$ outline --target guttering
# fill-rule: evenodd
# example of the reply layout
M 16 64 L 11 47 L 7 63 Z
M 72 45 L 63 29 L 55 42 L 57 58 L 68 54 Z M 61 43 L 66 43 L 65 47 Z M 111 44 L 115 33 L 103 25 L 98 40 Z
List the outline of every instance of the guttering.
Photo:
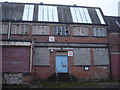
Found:
M 88 23 L 81 23 L 67 22 L 54 22 L 40 21 L 29 21 L 15 20 L 1 20 L 4 22 L 10 22 L 8 21 L 19 23 L 39 23 L 52 24 L 62 24 L 75 25 L 95 25 L 104 26 L 108 26 L 108 24 L 102 24 Z

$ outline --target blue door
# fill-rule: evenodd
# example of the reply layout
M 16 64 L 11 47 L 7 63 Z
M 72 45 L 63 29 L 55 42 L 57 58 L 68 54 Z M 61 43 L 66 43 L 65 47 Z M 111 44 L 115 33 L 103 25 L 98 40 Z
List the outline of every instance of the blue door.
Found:
M 66 56 L 56 56 L 56 73 L 68 73 L 68 57 Z

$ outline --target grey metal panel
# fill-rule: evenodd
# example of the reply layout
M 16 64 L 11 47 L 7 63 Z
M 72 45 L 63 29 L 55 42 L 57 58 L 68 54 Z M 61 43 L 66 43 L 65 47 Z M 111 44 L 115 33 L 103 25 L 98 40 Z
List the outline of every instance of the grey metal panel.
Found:
M 64 7 L 59 6 L 57 7 L 58 11 L 58 16 L 59 22 L 72 22 L 72 17 L 70 12 L 70 8 L 68 7 L 62 6 Z
M 88 8 L 88 11 L 90 16 L 93 23 L 94 24 L 101 24 L 98 16 L 94 8 Z
M 14 21 L 18 20 L 21 20 L 22 18 L 24 6 L 24 4 L 3 4 L 3 5 L 2 9 L 3 7 L 2 12 L 2 16 L 3 20 L 16 20 Z
M 74 23 L 86 23 L 97 24 L 101 24 L 100 21 L 101 20 L 103 20 L 99 18 L 99 16 L 102 18 L 104 17 L 102 16 L 100 16 L 101 15 L 102 15 L 100 11 L 100 14 L 100 15 L 99 15 L 97 14 L 96 9 L 100 10 L 99 9 L 99 8 L 82 7 L 77 7 L 61 5 L 46 5 L 30 4 L 26 4 L 27 5 L 32 6 L 36 6 L 30 8 L 31 10 L 27 12 L 31 12 L 32 14 L 29 13 L 28 18 L 30 18 L 30 21 L 38 21 L 55 22 L 59 22 L 72 23 L 74 20 Z M 2 3 L 2 14 L 3 20 L 9 20 L 22 21 L 22 19 L 24 11 L 24 5 L 26 5 L 23 3 Z M 78 19 L 79 20 L 75 20 L 75 18 Z M 74 19 L 73 17 L 74 15 L 75 17 Z M 34 11 L 34 13 L 32 12 Z M 33 15 L 33 19 L 32 17 Z M 39 6 L 41 7 L 38 7 Z M 34 7 L 34 10 L 33 9 Z
M 94 65 L 109 65 L 109 55 L 108 50 L 103 48 L 103 49 L 98 48 L 99 49 L 95 48 L 97 49 L 94 49 Z
M 2 21 L 2 4 L 0 2 L 0 21 Z M 0 29 L 3 28 L 1 26 L 3 25 L 0 25 Z M 2 31 L 0 31 L 0 32 L 1 32 Z
M 74 43 L 61 43 L 63 42 L 59 43 L 60 42 L 56 43 L 46 43 L 42 42 L 38 42 L 33 45 L 35 46 L 43 46 L 50 47 L 48 46 L 55 47 L 53 46 L 60 47 L 64 47 L 62 46 L 67 47 L 106 47 L 108 45 L 106 44 L 89 44 L 88 42 L 88 44 Z
M 38 5 L 34 5 L 34 10 L 33 17 L 33 21 L 37 21 L 38 19 Z
M 117 20 L 120 24 L 120 17 L 115 17 L 109 16 L 105 16 L 105 19 L 108 25 L 109 32 L 116 32 L 120 33 L 120 28 L 117 24 L 116 22 Z
M 67 22 L 73 22 L 71 13 L 70 8 L 71 7 L 66 7 L 66 14 Z
M 46 48 L 35 47 L 35 51 L 34 62 L 33 61 L 34 65 L 50 65 L 49 54 L 49 50 L 50 49 Z
M 75 49 L 74 50 L 74 65 L 91 65 L 90 54 L 90 49 L 88 48 L 89 49 L 85 48 L 77 48 Z
M 57 7 L 58 11 L 58 16 L 59 22 L 63 22 L 67 20 L 64 20 L 65 18 L 64 12 L 64 8 L 60 6 Z

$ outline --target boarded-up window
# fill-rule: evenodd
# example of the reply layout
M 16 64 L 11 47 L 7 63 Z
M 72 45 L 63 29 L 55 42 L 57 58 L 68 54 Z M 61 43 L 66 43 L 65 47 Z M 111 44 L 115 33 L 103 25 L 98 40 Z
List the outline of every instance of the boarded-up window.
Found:
M 34 25 L 32 29 L 32 34 L 39 35 L 49 35 L 50 33 L 50 27 L 49 26 L 41 25 Z
M 106 37 L 107 36 L 107 32 L 106 28 L 93 28 L 93 36 L 97 36 Z
M 0 34 L 7 34 L 8 32 L 8 24 L 2 24 L 2 31 L 1 29 Z
M 91 65 L 90 56 L 90 49 L 88 48 L 77 48 L 75 49 L 74 50 L 74 65 Z
M 25 25 L 13 24 L 11 27 L 11 34 L 28 34 L 29 26 L 30 25 Z
M 69 35 L 70 34 L 69 30 L 67 26 L 54 26 L 54 30 L 53 34 L 56 35 Z
M 73 35 L 76 36 L 88 36 L 89 32 L 87 27 L 73 27 Z
M 108 49 L 102 48 L 95 48 L 94 51 L 94 65 L 109 65 L 109 56 Z
M 46 65 L 50 65 L 49 54 L 49 49 L 47 48 L 42 48 L 36 47 L 35 50 L 34 61 L 34 65 L 39 65 L 43 66 Z

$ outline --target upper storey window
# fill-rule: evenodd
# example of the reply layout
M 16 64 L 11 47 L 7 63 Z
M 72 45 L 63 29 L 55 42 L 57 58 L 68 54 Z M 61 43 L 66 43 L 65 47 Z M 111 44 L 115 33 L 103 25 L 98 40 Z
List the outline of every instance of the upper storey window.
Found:
M 88 36 L 89 32 L 87 27 L 73 27 L 73 35 L 76 36 Z
M 54 35 L 69 35 L 70 34 L 69 30 L 67 26 L 54 26 Z
M 2 24 L 2 30 L 0 30 L 0 34 L 7 34 L 8 32 L 8 24 Z
M 11 34 L 28 34 L 29 26 L 30 25 L 25 25 L 13 24 L 11 27 Z
M 32 29 L 32 34 L 39 35 L 49 35 L 50 33 L 50 27 L 46 25 L 34 25 Z
M 104 37 L 108 36 L 107 35 L 107 31 L 106 28 L 93 28 L 93 36 Z

